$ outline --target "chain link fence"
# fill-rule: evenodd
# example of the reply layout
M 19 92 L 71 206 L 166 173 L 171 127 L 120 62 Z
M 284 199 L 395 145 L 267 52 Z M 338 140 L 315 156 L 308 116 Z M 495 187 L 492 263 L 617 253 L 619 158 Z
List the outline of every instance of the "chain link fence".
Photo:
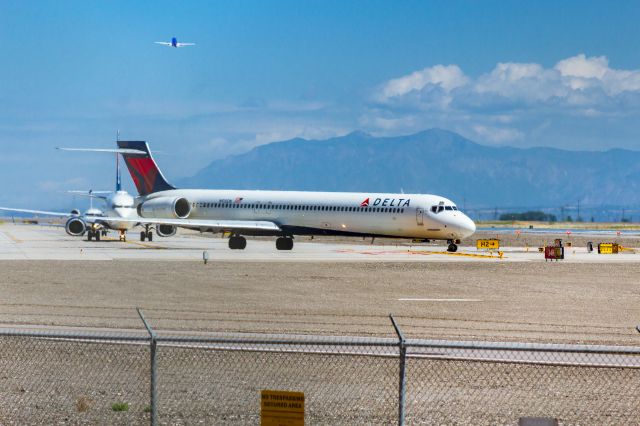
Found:
M 258 424 L 260 420 L 260 391 L 266 389 L 304 392 L 306 424 L 383 424 L 472 425 L 517 424 L 520 417 L 552 417 L 564 425 L 640 424 L 637 413 L 640 402 L 640 348 L 595 346 L 443 341 L 406 339 L 397 326 L 398 339 L 240 334 L 156 334 L 149 326 L 146 333 L 59 332 L 28 330 L 0 330 L 0 425 L 44 424 Z

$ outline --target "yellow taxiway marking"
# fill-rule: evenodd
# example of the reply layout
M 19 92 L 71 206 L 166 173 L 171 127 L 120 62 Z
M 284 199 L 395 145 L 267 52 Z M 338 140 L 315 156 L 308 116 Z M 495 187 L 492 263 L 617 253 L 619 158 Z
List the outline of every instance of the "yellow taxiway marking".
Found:
M 5 236 L 6 235 L 14 242 L 18 244 L 23 243 L 23 240 L 21 240 L 9 232 L 5 232 Z
M 412 254 L 429 255 L 434 254 L 438 254 L 452 256 L 472 257 L 479 258 L 504 258 L 504 256 L 500 257 L 499 255 L 483 254 L 470 253 L 452 252 L 431 251 L 415 250 L 409 250 L 408 252 Z
M 504 256 L 489 254 L 463 253 L 455 252 L 456 253 L 439 251 L 419 250 L 408 250 L 404 251 L 394 250 L 362 250 L 343 249 L 335 251 L 341 253 L 353 253 L 369 255 L 378 255 L 399 254 L 426 255 L 443 255 L 452 256 L 471 257 L 478 258 L 499 259 L 506 258 Z

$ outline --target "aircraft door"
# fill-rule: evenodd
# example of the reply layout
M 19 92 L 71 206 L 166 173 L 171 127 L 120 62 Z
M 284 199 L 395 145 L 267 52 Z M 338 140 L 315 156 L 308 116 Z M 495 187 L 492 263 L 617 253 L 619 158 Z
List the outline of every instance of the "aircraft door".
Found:
M 416 211 L 416 217 L 417 225 L 423 226 L 424 210 L 425 209 L 419 208 L 417 208 Z

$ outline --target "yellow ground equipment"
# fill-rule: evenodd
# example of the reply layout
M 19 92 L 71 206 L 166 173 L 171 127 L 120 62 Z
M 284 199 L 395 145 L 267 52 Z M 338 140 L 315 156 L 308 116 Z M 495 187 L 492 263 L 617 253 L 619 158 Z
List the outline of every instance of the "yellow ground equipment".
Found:
M 601 243 L 599 244 L 598 245 L 598 253 L 601 254 L 618 254 L 621 250 L 620 251 L 620 246 L 616 243 Z

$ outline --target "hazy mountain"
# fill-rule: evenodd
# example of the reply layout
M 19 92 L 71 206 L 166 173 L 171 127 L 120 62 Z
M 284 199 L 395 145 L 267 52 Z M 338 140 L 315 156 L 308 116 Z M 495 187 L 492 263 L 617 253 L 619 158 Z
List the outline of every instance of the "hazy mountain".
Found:
M 436 193 L 448 197 L 462 205 L 464 199 L 469 206 L 554 206 L 577 203 L 596 205 L 640 205 L 640 152 L 616 149 L 603 152 L 571 151 L 549 148 L 522 149 L 509 147 L 493 147 L 477 144 L 455 133 L 437 128 L 407 136 L 378 138 L 360 132 L 322 141 L 297 139 L 260 146 L 246 153 L 215 161 L 191 177 L 177 182 L 182 187 L 241 189 L 310 190 L 336 191 Z

